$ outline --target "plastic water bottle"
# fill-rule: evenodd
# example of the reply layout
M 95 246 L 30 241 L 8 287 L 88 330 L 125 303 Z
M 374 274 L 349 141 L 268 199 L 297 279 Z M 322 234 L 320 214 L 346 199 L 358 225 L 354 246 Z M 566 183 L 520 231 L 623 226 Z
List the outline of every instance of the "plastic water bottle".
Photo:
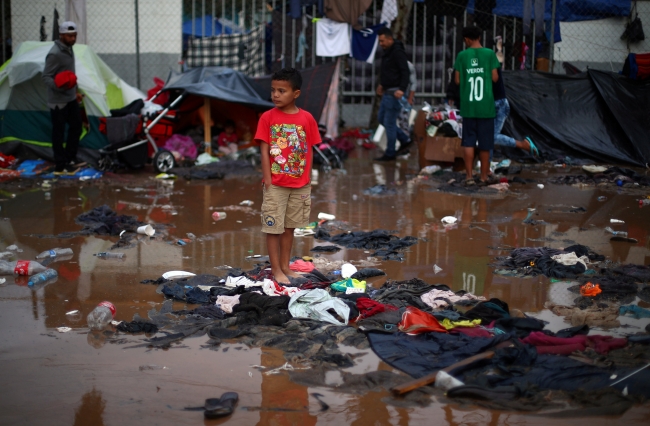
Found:
M 213 220 L 216 221 L 222 220 L 226 218 L 227 217 L 227 213 L 225 212 L 213 212 L 212 215 Z
M 124 253 L 108 252 L 102 252 L 94 254 L 97 257 L 107 259 L 121 259 L 123 258 L 125 254 Z
M 605 230 L 615 236 L 619 236 L 626 237 L 628 236 L 628 233 L 625 231 L 615 231 L 610 227 L 606 227 Z
M 641 207 L 650 205 L 650 199 L 640 199 L 639 202 L 639 206 Z
M 116 310 L 113 304 L 107 301 L 102 301 L 104 302 L 99 303 L 95 309 L 87 316 L 88 325 L 90 329 L 99 330 L 103 330 L 114 318 Z
M 51 257 L 52 258 L 59 256 L 72 255 L 73 253 L 72 249 L 68 248 L 53 248 L 55 249 L 48 250 L 43 252 L 36 256 L 36 259 L 42 259 Z
M 31 275 L 39 273 L 45 271 L 47 268 L 39 263 L 34 261 L 20 260 L 12 262 L 2 261 L 0 259 L 0 275 L 7 275 L 11 274 L 20 275 Z
M 37 285 L 48 281 L 54 278 L 59 277 L 57 271 L 53 269 L 48 269 L 43 272 L 37 274 L 29 278 L 28 285 L 31 286 Z

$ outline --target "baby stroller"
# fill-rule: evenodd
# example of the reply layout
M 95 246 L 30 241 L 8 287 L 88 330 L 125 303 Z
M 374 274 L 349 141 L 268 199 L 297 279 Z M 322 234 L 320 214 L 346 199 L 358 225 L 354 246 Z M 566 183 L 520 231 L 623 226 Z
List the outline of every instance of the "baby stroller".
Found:
M 343 163 L 336 150 L 327 142 L 331 140 L 325 136 L 326 128 L 324 125 L 320 124 L 318 126 L 322 141 L 318 144 L 313 146 L 314 156 L 314 164 L 320 164 L 324 171 L 328 172 L 333 168 L 343 169 Z
M 98 168 L 103 171 L 114 171 L 121 168 L 142 168 L 151 157 L 156 173 L 166 173 L 175 166 L 175 160 L 173 155 L 170 151 L 160 148 L 173 133 L 173 127 L 176 116 L 173 110 L 183 99 L 185 95 L 180 95 L 154 117 L 146 115 L 141 117 L 140 112 L 144 106 L 143 100 L 137 100 L 120 110 L 112 110 L 109 118 L 101 119 L 100 126 L 100 131 L 105 131 L 109 140 L 109 145 L 99 150 L 100 156 L 98 163 Z M 160 90 L 152 99 L 158 96 L 161 92 Z

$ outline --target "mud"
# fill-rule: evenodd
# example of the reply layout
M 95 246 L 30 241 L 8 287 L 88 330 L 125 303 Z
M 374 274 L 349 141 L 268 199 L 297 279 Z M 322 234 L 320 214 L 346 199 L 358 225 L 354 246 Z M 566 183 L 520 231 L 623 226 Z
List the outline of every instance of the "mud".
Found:
M 130 321 L 136 312 L 144 317 L 152 307 L 160 308 L 163 299 L 154 286 L 139 283 L 173 269 L 213 275 L 226 265 L 247 269 L 252 267 L 246 256 L 267 254 L 257 212 L 263 200 L 259 176 L 209 181 L 159 181 L 151 171 L 107 176 L 96 182 L 54 182 L 49 188 L 37 180 L 0 184 L 0 249 L 15 243 L 24 251 L 18 255 L 24 260 L 52 247 L 71 247 L 75 254 L 70 260 L 51 264 L 60 274 L 56 282 L 32 290 L 24 279 L 7 276 L 0 288 L 0 382 L 0 423 L 65 425 L 156 424 L 279 424 L 432 424 L 511 424 L 548 424 L 548 418 L 456 404 L 438 392 L 415 404 L 395 399 L 382 389 L 358 394 L 340 389 L 344 375 L 383 371 L 401 374 L 379 360 L 370 350 L 342 349 L 355 354 L 355 366 L 327 375 L 328 387 L 292 382 L 289 370 L 267 375 L 263 372 L 283 366 L 286 360 L 277 349 L 251 348 L 236 342 L 224 343 L 216 350 L 204 347 L 208 336 L 190 337 L 166 350 L 137 347 L 143 336 L 120 335 L 118 340 L 101 333 L 88 333 L 85 317 L 100 301 L 109 300 L 117 307 L 116 319 Z M 572 170 L 541 166 L 525 167 L 520 177 L 533 183 L 513 183 L 508 193 L 458 195 L 447 191 L 441 192 L 431 179 L 416 178 L 417 169 L 414 159 L 392 165 L 371 164 L 371 153 L 361 152 L 346 162 L 346 170 L 321 173 L 313 190 L 312 219 L 320 212 L 333 214 L 353 230 L 387 229 L 401 237 L 413 235 L 420 241 L 406 250 L 403 262 L 368 259 L 370 252 L 345 248 L 333 254 L 309 252 L 314 246 L 331 244 L 308 236 L 296 238 L 293 254 L 317 256 L 331 262 L 343 260 L 369 261 L 388 274 L 368 280 L 371 287 L 379 287 L 386 279 L 405 280 L 412 278 L 507 301 L 509 306 L 550 321 L 556 330 L 569 326 L 545 308 L 545 303 L 572 304 L 567 282 L 552 282 L 546 277 L 520 278 L 497 274 L 487 265 L 506 248 L 529 246 L 565 247 L 574 243 L 584 244 L 614 262 L 650 264 L 648 208 L 638 208 L 638 194 L 618 193 L 615 187 L 579 187 L 549 184 L 551 177 L 569 174 Z M 35 238 L 39 234 L 56 235 L 81 229 L 74 221 L 75 216 L 103 204 L 145 222 L 168 224 L 165 234 L 153 239 L 139 238 L 135 247 L 122 250 L 126 255 L 123 260 L 103 260 L 92 256 L 113 246 L 115 237 Z M 239 392 L 240 400 L 234 415 L 224 420 L 204 421 L 202 413 L 182 410 L 228 391 Z M 650 408 L 647 404 L 634 407 L 614 421 L 629 424 L 647 424 Z M 612 217 L 626 222 L 616 229 L 627 231 L 638 243 L 615 242 L 604 230 Z M 641 331 L 649 321 L 619 317 L 625 329 L 608 330 L 613 334 Z M 439 220 L 445 216 L 458 216 L 458 225 L 444 228 Z M 382 184 L 392 191 L 376 196 L 366 189 Z M 214 211 L 227 211 L 227 219 L 215 222 L 210 215 Z M 524 224 L 529 208 L 536 208 L 534 224 Z M 589 418 L 594 425 L 610 423 L 613 419 Z M 175 243 L 189 234 L 194 235 L 184 247 Z M 253 200 L 252 207 L 236 208 L 242 200 Z M 192 307 L 174 302 L 175 311 Z M 56 327 L 71 327 L 70 332 L 60 333 Z

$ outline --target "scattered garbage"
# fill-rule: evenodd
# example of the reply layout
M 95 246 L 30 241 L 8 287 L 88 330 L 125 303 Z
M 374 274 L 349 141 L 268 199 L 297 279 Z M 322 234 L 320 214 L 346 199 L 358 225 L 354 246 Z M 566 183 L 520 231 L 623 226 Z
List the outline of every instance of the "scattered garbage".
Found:
M 234 409 L 238 402 L 238 394 L 234 392 L 226 392 L 219 398 L 207 398 L 203 407 L 187 407 L 184 409 L 193 411 L 204 410 L 204 417 L 207 419 L 213 419 L 225 417 L 230 415 L 233 413 Z
M 544 188 L 544 184 L 539 184 L 536 186 L 540 189 L 543 189 Z
M 442 267 L 441 269 L 437 264 L 434 264 L 433 268 L 434 274 L 436 274 L 442 271 Z
M 43 252 L 36 256 L 36 259 L 42 259 L 50 257 L 55 258 L 53 257 L 71 255 L 73 254 L 73 250 L 69 248 L 53 248 L 55 249 L 48 250 Z
M 623 220 L 615 219 L 611 218 L 613 219 L 610 219 L 610 223 L 616 223 L 620 224 L 625 223 Z
M 190 272 L 182 271 L 169 271 L 162 274 L 162 278 L 166 280 L 171 280 L 185 278 L 192 277 L 196 275 L 196 274 Z
M 114 318 L 116 311 L 115 306 L 111 302 L 107 301 L 103 301 L 98 304 L 95 308 L 87 317 L 88 326 L 92 330 L 103 330 Z
M 452 216 L 446 216 L 441 219 L 441 221 L 442 223 L 447 224 L 454 224 L 456 223 L 458 219 L 456 217 Z
M 464 385 L 463 382 L 455 378 L 446 372 L 442 370 L 436 374 L 435 385 L 436 388 L 439 388 L 445 391 Z
M 108 259 L 120 259 L 124 258 L 125 254 L 126 253 L 114 252 L 100 252 L 93 255 L 99 258 Z
M 203 153 L 199 155 L 198 156 L 195 162 L 196 165 L 204 165 L 220 161 L 217 157 L 214 157 L 207 153 Z
M 19 252 L 19 253 L 23 251 L 22 249 L 19 249 L 17 245 L 11 245 L 5 248 L 7 249 L 5 250 L 10 251 L 14 251 Z
M 146 235 L 150 237 L 154 235 L 156 233 L 155 232 L 154 228 L 150 225 L 146 225 L 142 226 L 139 226 L 137 229 L 137 233 L 140 234 Z
M 361 293 L 365 292 L 366 288 L 366 281 L 360 281 L 356 279 L 348 278 L 344 280 L 336 282 L 330 285 L 330 288 L 338 292 L 345 292 L 348 294 L 347 290 L 351 289 L 355 289 L 360 290 Z
M 212 215 L 212 219 L 215 221 L 219 221 L 224 219 L 227 217 L 227 213 L 222 211 L 220 212 L 213 212 Z
M 629 234 L 625 231 L 615 231 L 610 227 L 606 227 L 605 230 L 606 231 L 609 233 L 610 233 L 615 236 L 627 237 L 628 235 Z
M 325 220 L 332 221 L 336 219 L 336 216 L 331 214 L 323 213 L 325 212 L 320 212 L 318 215 L 318 219 L 321 220 Z
M 438 165 L 431 165 L 423 168 L 420 172 L 421 176 L 422 175 L 426 174 L 431 175 L 443 169 Z
M 639 202 L 639 206 L 641 207 L 650 205 L 650 199 L 646 199 L 648 198 L 644 199 L 640 199 Z
M 349 263 L 346 263 L 342 265 L 341 270 L 341 276 L 346 279 L 349 278 L 357 272 L 357 268 L 353 265 Z
M 583 165 L 582 168 L 585 171 L 592 174 L 602 173 L 606 171 L 608 168 L 604 166 L 588 165 Z
M 56 327 L 57 331 L 61 333 L 65 333 L 70 331 L 73 329 L 69 327 Z
M 607 200 L 607 197 L 605 196 L 600 196 L 596 199 L 598 199 L 598 201 L 602 202 Z
M 58 277 L 57 271 L 53 269 L 48 269 L 44 271 L 34 275 L 29 278 L 28 283 L 29 286 L 33 286 L 41 284 Z
M 245 200 L 241 202 L 240 201 L 239 205 L 244 206 L 250 207 L 251 206 L 255 203 L 254 202 L 250 200 Z
M 78 310 L 74 310 L 66 312 L 65 316 L 72 315 L 76 315 L 80 313 L 80 311 Z
M 0 275 L 8 275 L 12 274 L 17 275 L 25 275 L 30 276 L 45 271 L 47 268 L 41 264 L 35 261 L 20 260 L 11 262 L 0 260 Z

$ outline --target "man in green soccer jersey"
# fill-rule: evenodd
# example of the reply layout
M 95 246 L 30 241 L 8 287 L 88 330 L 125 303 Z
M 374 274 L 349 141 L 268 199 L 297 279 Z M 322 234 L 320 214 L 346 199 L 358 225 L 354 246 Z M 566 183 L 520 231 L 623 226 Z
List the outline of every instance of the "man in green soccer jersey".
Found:
M 475 26 L 463 28 L 462 35 L 467 49 L 459 53 L 454 66 L 455 72 L 455 81 L 460 87 L 462 126 L 462 145 L 464 149 L 464 158 L 466 170 L 466 185 L 476 184 L 472 177 L 472 169 L 477 141 L 481 165 L 479 185 L 485 185 L 488 179 L 490 150 L 494 147 L 494 131 L 495 103 L 493 93 L 493 83 L 498 81 L 498 69 L 500 65 L 496 55 L 493 50 L 482 47 L 480 40 L 482 30 Z

